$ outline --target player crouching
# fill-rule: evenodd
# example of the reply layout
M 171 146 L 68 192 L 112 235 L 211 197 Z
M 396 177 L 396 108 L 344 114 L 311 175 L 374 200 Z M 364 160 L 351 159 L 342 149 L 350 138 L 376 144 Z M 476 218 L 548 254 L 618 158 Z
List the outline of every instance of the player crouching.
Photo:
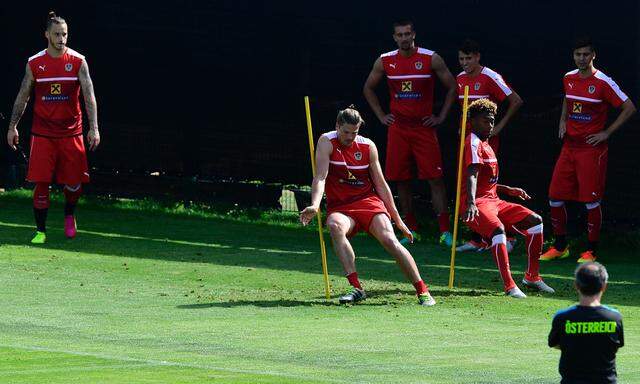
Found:
M 338 112 L 336 130 L 322 135 L 318 141 L 316 153 L 316 173 L 312 185 L 312 203 L 300 213 L 300 219 L 303 225 L 307 225 L 319 211 L 322 197 L 326 186 L 327 208 L 327 224 L 329 228 L 334 250 L 341 262 L 347 278 L 353 290 L 339 298 L 340 303 L 355 303 L 366 298 L 366 294 L 359 281 L 355 265 L 355 254 L 348 239 L 361 231 L 366 231 L 378 240 L 388 253 L 393 255 L 406 277 L 413 283 L 420 305 L 431 306 L 436 304 L 420 275 L 414 259 L 405 247 L 397 239 L 390 219 L 394 220 L 397 226 L 409 240 L 414 241 L 411 232 L 403 222 L 395 206 L 391 192 L 384 178 L 378 158 L 377 148 L 371 140 L 358 135 L 359 130 L 364 122 L 358 111 L 351 107 Z
M 496 193 L 498 192 L 527 201 L 531 197 L 522 189 L 498 184 L 498 161 L 488 141 L 494 126 L 497 105 L 487 99 L 479 99 L 470 104 L 468 112 L 472 131 L 466 138 L 464 153 L 464 175 L 461 181 L 462 185 L 461 206 L 467 208 L 462 217 L 470 229 L 491 240 L 491 251 L 501 275 L 507 295 L 516 298 L 525 298 L 526 296 L 518 287 L 511 276 L 507 246 L 506 232 L 516 232 L 525 236 L 528 259 L 528 266 L 522 283 L 526 286 L 547 293 L 554 293 L 553 289 L 543 282 L 539 274 L 539 259 L 543 244 L 543 226 L 541 217 L 522 205 L 501 200 Z

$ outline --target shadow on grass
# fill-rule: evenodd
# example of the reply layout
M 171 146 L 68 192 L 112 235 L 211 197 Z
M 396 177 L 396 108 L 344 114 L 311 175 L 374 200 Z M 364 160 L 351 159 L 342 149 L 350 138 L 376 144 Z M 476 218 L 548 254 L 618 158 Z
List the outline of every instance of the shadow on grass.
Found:
M 139 258 L 192 263 L 206 263 L 229 266 L 237 266 L 317 274 L 321 273 L 317 233 L 308 230 L 211 218 L 193 217 L 155 212 L 145 212 L 97 207 L 88 205 L 80 207 L 78 214 L 79 235 L 74 241 L 65 239 L 62 230 L 62 207 L 54 207 L 49 214 L 48 242 L 42 248 L 75 252 L 83 252 L 114 257 Z M 408 247 L 415 258 L 424 279 L 430 285 L 434 296 L 480 296 L 494 293 L 501 294 L 502 284 L 492 259 L 488 254 L 478 253 L 459 254 L 456 259 L 456 281 L 454 290 L 446 290 L 449 274 L 449 251 L 445 248 L 423 242 Z M 356 252 L 359 275 L 365 280 L 370 278 L 391 283 L 406 284 L 407 289 L 368 291 L 371 297 L 398 294 L 413 294 L 411 287 L 391 258 L 377 242 L 364 236 L 357 236 L 352 243 Z M 640 295 L 634 294 L 640 286 L 640 263 L 629 253 L 602 250 L 600 258 L 606 265 L 612 278 L 605 299 L 605 303 L 640 306 Z M 30 201 L 3 201 L 0 195 L 0 244 L 27 246 L 33 231 Z M 541 265 L 545 281 L 558 291 L 552 298 L 562 301 L 559 308 L 576 300 L 572 276 L 576 264 L 572 259 Z M 511 266 L 517 283 L 521 280 L 527 262 L 521 247 L 511 254 Z M 298 306 L 305 305 L 321 305 L 315 302 L 277 301 L 272 302 L 210 303 L 216 305 Z M 334 276 L 343 276 L 340 264 L 328 248 L 329 273 Z

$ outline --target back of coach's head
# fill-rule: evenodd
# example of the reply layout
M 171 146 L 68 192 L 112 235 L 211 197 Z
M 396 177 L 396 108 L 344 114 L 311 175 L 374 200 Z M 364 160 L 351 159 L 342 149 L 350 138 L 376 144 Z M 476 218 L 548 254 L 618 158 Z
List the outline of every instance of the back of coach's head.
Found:
M 575 284 L 578 291 L 585 296 L 593 296 L 604 291 L 606 289 L 608 278 L 608 274 L 606 268 L 601 264 L 597 262 L 588 262 L 578 266 L 575 272 Z

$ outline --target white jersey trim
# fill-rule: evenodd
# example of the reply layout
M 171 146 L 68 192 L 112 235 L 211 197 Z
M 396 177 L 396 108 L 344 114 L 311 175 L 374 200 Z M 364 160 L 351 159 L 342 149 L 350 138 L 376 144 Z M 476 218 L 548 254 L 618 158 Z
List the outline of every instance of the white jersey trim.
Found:
M 463 70 L 463 71 L 459 73 L 456 77 L 459 77 L 467 73 Z
M 481 72 L 481 73 L 486 75 L 492 79 L 498 86 L 503 92 L 506 96 L 509 96 L 513 92 L 509 86 L 506 83 L 500 74 L 491 69 L 487 67 L 484 67 Z
M 396 50 L 388 52 L 381 54 L 381 57 L 388 57 L 392 56 L 397 55 L 398 51 L 397 48 Z
M 40 78 L 36 79 L 36 82 L 42 82 L 61 81 L 74 81 L 78 80 L 78 77 L 52 77 L 50 78 Z
M 426 78 L 430 78 L 433 76 L 429 75 L 398 75 L 394 76 L 387 76 L 388 79 L 415 79 Z
M 471 133 L 470 140 L 471 148 L 472 160 L 472 164 L 481 164 L 482 162 L 478 155 L 478 150 L 481 142 L 477 135 L 475 133 Z
M 28 58 L 28 62 L 29 62 L 35 59 L 35 58 L 43 56 L 46 52 L 46 49 L 45 49 Z
M 596 99 L 578 96 L 574 95 L 566 94 L 566 98 L 571 99 L 572 99 L 591 102 L 596 103 L 600 103 L 604 100 L 600 99 Z
M 618 97 L 624 102 L 628 99 L 628 96 L 622 91 L 618 85 L 614 80 L 603 73 L 601 71 L 597 70 L 594 76 L 599 79 L 607 83 L 611 89 L 615 92 Z
M 331 132 L 327 132 L 322 135 L 323 136 L 330 140 L 333 139 L 335 139 L 337 136 L 337 131 L 329 131 Z
M 430 50 L 425 48 L 421 48 L 419 46 L 416 53 L 423 54 L 431 56 L 436 53 L 435 52 L 435 51 Z
M 72 56 L 79 58 L 83 60 L 85 59 L 85 56 L 76 51 L 72 49 L 67 47 L 67 49 L 66 53 L 67 53 Z
M 577 74 L 579 71 L 579 69 L 575 69 L 575 70 L 570 71 L 565 74 L 565 77 L 568 76 Z
M 373 143 L 369 138 L 359 135 L 357 135 L 354 141 L 354 142 L 362 144 L 366 144 L 370 145 Z M 321 137 L 325 137 L 330 140 L 338 138 L 337 137 L 337 131 L 333 131 L 327 132 L 321 135 Z
M 330 161 L 331 164 L 344 166 L 349 169 L 367 169 L 369 166 L 369 164 L 356 166 L 348 165 L 346 162 Z

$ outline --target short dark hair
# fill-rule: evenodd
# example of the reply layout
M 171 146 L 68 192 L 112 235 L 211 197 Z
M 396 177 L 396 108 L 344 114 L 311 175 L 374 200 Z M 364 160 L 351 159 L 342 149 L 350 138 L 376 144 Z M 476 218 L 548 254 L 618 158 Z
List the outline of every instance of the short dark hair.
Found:
M 415 31 L 414 25 L 412 21 L 407 19 L 400 19 L 402 20 L 398 20 L 393 23 L 393 31 L 395 34 L 395 28 L 397 27 L 406 26 L 410 26 L 412 31 Z
M 350 106 L 346 108 L 339 111 L 338 113 L 336 121 L 339 127 L 345 124 L 349 124 L 358 126 L 359 125 L 364 124 L 364 120 L 362 118 L 358 110 L 356 110 L 354 105 L 350 105 Z
M 473 118 L 477 116 L 487 114 L 491 114 L 495 115 L 497 112 L 497 104 L 485 98 L 483 98 L 474 101 L 469 105 L 468 112 L 470 118 Z
M 470 39 L 465 39 L 459 48 L 459 52 L 460 51 L 466 54 L 476 54 L 480 53 L 480 47 L 479 43 L 474 40 Z
M 61 17 L 56 15 L 55 11 L 49 11 L 46 25 L 46 29 L 48 32 L 53 24 L 66 24 L 66 21 Z
M 592 40 L 589 36 L 581 36 L 575 40 L 573 50 L 577 50 L 576 49 L 589 47 L 593 53 L 594 51 L 595 53 L 595 46 Z
M 597 262 L 586 262 L 577 267 L 575 274 L 575 280 L 578 291 L 586 296 L 592 296 L 602 291 L 604 288 L 608 280 L 608 274 L 606 268 L 601 264 Z

